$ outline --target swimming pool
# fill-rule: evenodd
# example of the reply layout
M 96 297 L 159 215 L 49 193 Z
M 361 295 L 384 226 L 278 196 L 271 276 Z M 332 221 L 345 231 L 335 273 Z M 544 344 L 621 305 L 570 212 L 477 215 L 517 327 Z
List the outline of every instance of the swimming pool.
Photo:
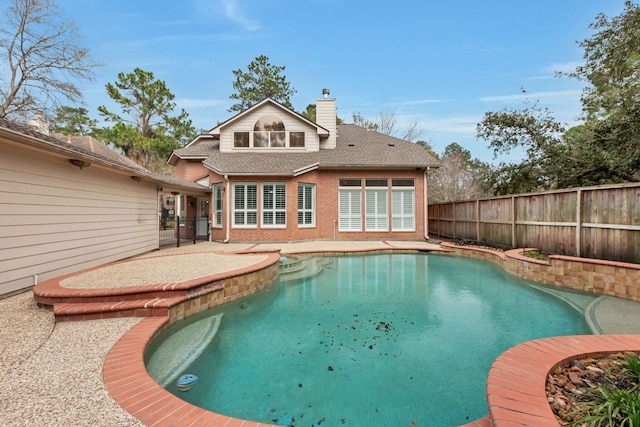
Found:
M 337 257 L 325 265 L 321 274 L 296 281 L 284 280 L 251 297 L 215 309 L 174 325 L 153 346 L 163 352 L 162 343 L 180 336 L 180 331 L 200 321 L 209 332 L 212 328 L 207 319 L 215 319 L 215 335 L 195 360 L 182 364 L 175 374 L 188 373 L 197 375 L 201 380 L 187 393 L 179 392 L 174 380 L 166 388 L 183 399 L 214 411 L 238 417 L 271 423 L 303 425 L 396 426 L 426 425 L 453 426 L 462 424 L 487 415 L 485 381 L 489 367 L 495 358 L 509 347 L 524 341 L 547 336 L 590 333 L 582 314 L 566 303 L 487 262 L 444 255 L 424 254 L 387 254 Z

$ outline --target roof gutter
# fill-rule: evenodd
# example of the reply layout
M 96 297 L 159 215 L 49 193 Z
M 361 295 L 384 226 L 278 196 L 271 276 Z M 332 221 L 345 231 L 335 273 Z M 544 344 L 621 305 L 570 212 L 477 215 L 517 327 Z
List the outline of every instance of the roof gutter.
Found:
M 300 175 L 302 175 L 311 171 L 314 170 L 318 169 L 319 165 L 319 162 L 316 162 L 316 163 L 308 165 L 293 171 L 293 176 L 296 177 Z
M 24 134 L 14 130 L 5 128 L 0 128 L 1 131 L 11 134 L 13 138 L 9 140 L 22 142 L 37 149 L 42 149 L 44 145 L 47 147 L 47 151 L 56 153 L 66 157 L 80 158 L 84 160 L 88 160 L 93 163 L 112 168 L 132 174 L 147 176 L 151 172 L 125 166 L 101 157 L 96 156 L 89 152 L 77 149 L 73 150 L 63 147 L 57 145 L 42 139 L 29 135 Z
M 363 164 L 347 164 L 341 165 L 329 164 L 323 163 L 322 169 L 343 169 L 347 168 L 354 169 L 374 169 L 381 170 L 379 169 L 398 170 L 412 170 L 430 168 L 435 166 L 425 166 L 425 164 L 407 165 L 397 165 Z
M 257 177 L 270 176 L 297 176 L 289 172 L 268 172 L 270 173 L 262 172 L 253 172 L 251 173 L 241 172 L 225 171 L 216 169 L 204 163 L 203 164 L 206 168 L 219 175 L 224 176 L 232 176 L 236 177 L 241 176 L 253 177 L 253 176 Z
M 156 174 L 147 170 L 129 167 L 102 157 L 96 156 L 86 150 L 80 149 L 71 149 L 57 145 L 48 141 L 10 129 L 4 127 L 0 127 L 0 135 L 11 141 L 23 143 L 35 149 L 57 154 L 62 157 L 77 159 L 86 160 L 93 164 L 97 165 L 126 174 L 147 179 L 156 184 L 178 187 L 183 191 L 202 192 L 201 194 L 207 194 L 208 188 L 195 183 L 187 183 L 183 184 L 177 183 L 165 178 L 161 174 Z

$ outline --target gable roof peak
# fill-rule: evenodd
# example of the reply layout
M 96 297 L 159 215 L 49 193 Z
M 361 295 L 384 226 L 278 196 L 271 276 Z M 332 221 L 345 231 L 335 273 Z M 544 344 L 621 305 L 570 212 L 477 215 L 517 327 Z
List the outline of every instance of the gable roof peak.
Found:
M 209 135 L 219 136 L 222 129 L 243 117 L 251 114 L 261 108 L 266 104 L 270 104 L 280 109 L 283 113 L 291 115 L 300 120 L 304 121 L 313 126 L 326 132 L 328 132 L 328 130 L 291 109 L 270 97 L 266 97 L 261 101 L 227 120 L 219 124 L 208 132 Z

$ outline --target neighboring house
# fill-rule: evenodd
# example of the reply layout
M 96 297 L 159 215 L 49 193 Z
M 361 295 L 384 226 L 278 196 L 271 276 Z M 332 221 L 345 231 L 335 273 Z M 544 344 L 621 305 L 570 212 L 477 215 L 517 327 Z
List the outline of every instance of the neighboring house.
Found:
M 322 98 L 317 100 L 315 123 L 268 98 L 251 108 L 222 123 L 172 154 L 168 162 L 176 166 L 176 177 L 212 186 L 212 200 L 210 204 L 211 236 L 215 241 L 293 241 L 323 239 L 424 239 L 428 237 L 427 222 L 427 169 L 438 166 L 438 162 L 421 146 L 354 125 L 336 125 L 336 99 Z M 178 205 L 189 202 L 183 198 L 178 198 Z
M 57 138 L 0 118 L 0 295 L 28 288 L 40 281 L 150 251 L 159 248 L 159 195 L 164 191 L 209 198 L 210 189 L 194 183 L 152 173 L 90 137 Z

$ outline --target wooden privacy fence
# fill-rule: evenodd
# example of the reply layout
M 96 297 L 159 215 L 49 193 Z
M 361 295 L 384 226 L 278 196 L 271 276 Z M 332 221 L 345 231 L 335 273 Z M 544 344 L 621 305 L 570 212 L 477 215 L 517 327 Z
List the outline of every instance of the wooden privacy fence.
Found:
M 640 183 L 588 187 L 499 197 L 486 199 L 452 202 L 428 205 L 428 225 L 430 234 L 446 238 L 470 240 L 504 248 L 531 247 L 538 248 L 541 252 L 635 263 L 640 263 Z

